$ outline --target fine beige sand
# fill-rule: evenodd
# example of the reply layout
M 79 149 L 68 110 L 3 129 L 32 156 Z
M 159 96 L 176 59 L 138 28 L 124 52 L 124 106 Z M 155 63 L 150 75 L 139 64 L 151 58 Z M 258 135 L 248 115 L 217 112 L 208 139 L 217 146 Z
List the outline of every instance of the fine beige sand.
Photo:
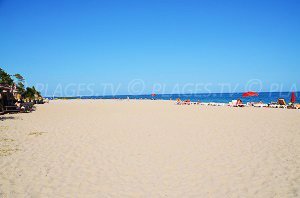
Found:
M 83 100 L 71 100 L 67 101 L 53 101 L 47 104 L 37 106 L 37 111 L 29 114 L 1 115 L 0 128 L 0 197 L 222 197 L 300 197 L 300 110 L 247 108 L 188 106 L 178 106 L 170 101 L 151 101 Z

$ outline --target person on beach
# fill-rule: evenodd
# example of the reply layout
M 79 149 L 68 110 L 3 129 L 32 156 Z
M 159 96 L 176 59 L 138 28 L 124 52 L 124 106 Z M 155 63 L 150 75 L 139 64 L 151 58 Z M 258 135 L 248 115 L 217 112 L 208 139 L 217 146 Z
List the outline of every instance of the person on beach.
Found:
M 241 99 L 238 99 L 236 104 L 238 105 L 242 105 L 243 104 Z
M 19 109 L 21 108 L 21 104 L 20 101 L 18 101 L 14 104 L 18 107 L 16 108 Z

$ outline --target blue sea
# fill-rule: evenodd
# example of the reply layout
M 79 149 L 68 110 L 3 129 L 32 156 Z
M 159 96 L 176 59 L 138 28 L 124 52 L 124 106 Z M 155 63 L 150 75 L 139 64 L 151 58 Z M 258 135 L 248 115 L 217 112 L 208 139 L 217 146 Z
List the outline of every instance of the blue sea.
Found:
M 289 103 L 290 102 L 291 94 L 290 92 L 260 92 L 258 97 L 250 97 L 244 98 L 242 97 L 242 93 L 212 93 L 190 94 L 157 94 L 157 95 L 153 97 L 152 95 L 126 95 L 104 96 L 90 96 L 72 97 L 69 98 L 73 99 L 77 98 L 86 99 L 127 99 L 128 96 L 131 99 L 143 99 L 166 100 L 170 100 L 170 99 L 174 100 L 178 98 L 182 99 L 180 100 L 185 100 L 189 99 L 194 102 L 200 101 L 201 102 L 206 102 L 227 103 L 236 99 L 240 99 L 244 102 L 242 103 L 253 102 L 259 102 L 261 101 L 265 103 L 275 102 L 280 98 L 284 98 L 287 103 Z M 300 92 L 295 92 L 298 103 L 300 100 Z M 56 97 L 58 98 L 62 98 L 63 97 Z M 63 98 L 68 98 L 69 97 L 65 97 Z

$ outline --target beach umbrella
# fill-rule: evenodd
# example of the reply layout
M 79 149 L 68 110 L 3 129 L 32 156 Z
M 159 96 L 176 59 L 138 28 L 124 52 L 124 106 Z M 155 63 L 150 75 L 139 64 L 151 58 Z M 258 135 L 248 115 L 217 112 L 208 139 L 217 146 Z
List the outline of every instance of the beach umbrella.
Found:
M 260 95 L 256 92 L 249 91 L 249 92 L 242 93 L 244 94 L 241 96 L 246 97 L 252 97 Z
M 151 96 L 154 97 L 157 95 L 154 93 L 152 93 Z
M 295 92 L 292 92 L 291 97 L 291 103 L 295 103 L 296 101 L 296 97 Z

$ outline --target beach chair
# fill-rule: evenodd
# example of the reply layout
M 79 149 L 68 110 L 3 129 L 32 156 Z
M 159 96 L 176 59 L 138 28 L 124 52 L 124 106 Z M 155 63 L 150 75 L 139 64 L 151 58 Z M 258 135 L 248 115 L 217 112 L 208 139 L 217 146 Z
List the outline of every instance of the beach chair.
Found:
M 210 103 L 202 102 L 199 104 L 202 106 L 208 106 L 209 104 Z
M 268 107 L 268 104 L 265 104 L 261 102 L 257 102 L 259 103 L 253 103 L 252 105 L 253 107 L 257 107 L 261 108 L 264 107 Z
M 271 102 L 270 104 L 269 102 L 269 107 L 272 108 L 279 108 L 281 106 L 277 104 L 279 103 L 275 102 Z
M 245 107 L 246 105 L 245 103 L 244 105 L 240 99 L 236 100 L 232 100 L 232 102 L 229 102 L 229 106 L 232 107 Z
M 237 100 L 231 100 L 233 101 L 229 102 L 229 106 L 232 107 L 236 107 L 237 104 Z
M 284 99 L 283 98 L 279 98 L 277 102 L 271 102 L 269 105 L 270 108 L 287 108 L 287 105 Z
M 237 103 L 237 107 L 246 107 L 246 104 L 241 103 Z
M 189 100 L 185 100 L 182 104 L 186 105 L 190 105 L 191 103 L 192 102 L 188 99 Z
M 287 108 L 287 105 L 284 99 L 283 98 L 279 98 L 277 102 L 279 106 L 279 108 Z
M 176 105 L 182 105 L 182 103 L 181 99 L 177 98 L 179 99 L 176 99 Z

